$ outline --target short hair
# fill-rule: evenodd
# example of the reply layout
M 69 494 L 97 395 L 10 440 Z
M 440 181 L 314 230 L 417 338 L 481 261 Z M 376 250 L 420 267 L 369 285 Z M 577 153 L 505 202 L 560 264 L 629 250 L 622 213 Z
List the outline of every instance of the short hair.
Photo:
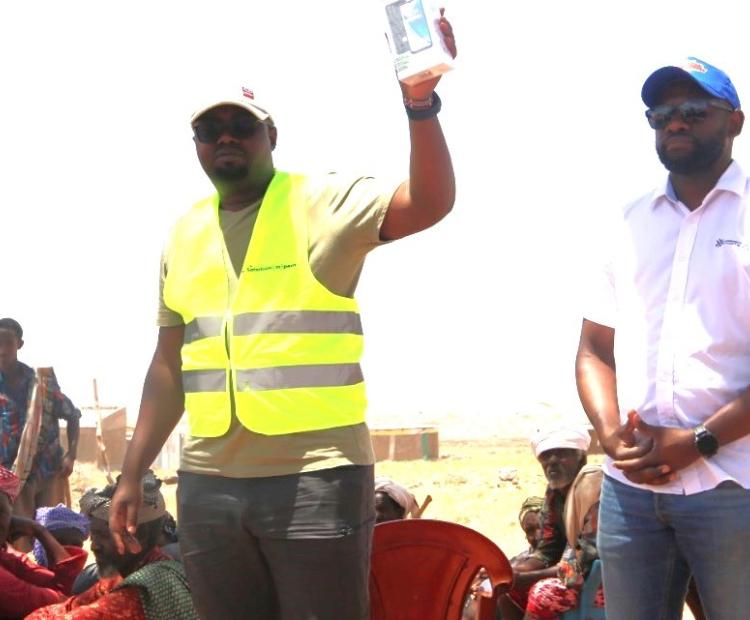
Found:
M 0 318 L 0 329 L 8 330 L 14 332 L 19 339 L 23 339 L 23 330 L 20 324 L 14 319 L 7 317 L 3 318 Z

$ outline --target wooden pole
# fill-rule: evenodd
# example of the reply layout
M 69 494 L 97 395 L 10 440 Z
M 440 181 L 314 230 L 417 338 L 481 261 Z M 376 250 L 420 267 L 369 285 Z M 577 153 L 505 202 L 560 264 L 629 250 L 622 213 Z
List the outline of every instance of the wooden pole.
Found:
M 414 518 L 421 518 L 426 509 L 432 501 L 433 498 L 428 494 L 425 498 L 422 504 L 418 509 L 417 513 L 414 516 Z
M 99 401 L 97 380 L 94 377 L 93 381 L 94 399 L 95 407 L 97 414 L 97 424 L 96 437 L 97 445 L 102 462 L 104 466 L 107 480 L 109 484 L 113 484 L 114 480 L 111 473 L 111 469 L 106 449 L 106 445 L 103 439 L 102 416 L 102 412 Z

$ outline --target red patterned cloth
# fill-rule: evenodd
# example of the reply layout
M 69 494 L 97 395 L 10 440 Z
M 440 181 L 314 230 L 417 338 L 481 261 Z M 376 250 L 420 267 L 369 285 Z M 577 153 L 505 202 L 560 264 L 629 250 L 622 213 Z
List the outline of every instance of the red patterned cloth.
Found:
M 0 491 L 6 494 L 10 498 L 11 502 L 14 502 L 20 490 L 20 478 L 8 469 L 0 465 Z
M 16 618 L 23 617 L 40 607 L 63 600 L 69 595 L 74 581 L 84 566 L 88 553 L 82 549 L 70 546 L 64 547 L 71 556 L 48 568 L 37 565 L 24 554 L 5 546 L 0 548 L 0 618 Z
M 96 584 L 80 595 L 72 597 L 65 602 L 45 606 L 28 616 L 26 620 L 105 620 L 109 619 L 128 620 L 146 620 L 139 593 L 136 588 L 125 588 L 113 592 L 112 590 L 123 580 L 119 575 L 114 577 L 101 579 Z
M 130 587 L 114 590 L 124 579 L 118 575 L 113 577 L 101 579 L 93 586 L 81 594 L 70 598 L 64 602 L 43 607 L 27 617 L 26 620 L 147 620 L 138 588 Z M 158 548 L 154 548 L 144 559 L 141 566 L 152 562 L 171 559 Z
M 566 587 L 559 578 L 551 578 L 537 581 L 530 590 L 526 607 L 526 618 L 532 620 L 557 620 L 561 614 L 577 607 L 580 593 L 577 589 Z M 604 603 L 603 589 L 600 583 L 594 602 L 595 607 L 604 608 Z

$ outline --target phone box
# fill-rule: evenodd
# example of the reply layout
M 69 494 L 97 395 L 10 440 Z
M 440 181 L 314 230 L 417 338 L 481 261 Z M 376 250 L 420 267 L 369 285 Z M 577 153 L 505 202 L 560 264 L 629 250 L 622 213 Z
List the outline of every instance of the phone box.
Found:
M 408 84 L 416 84 L 438 76 L 453 68 L 453 58 L 445 45 L 439 28 L 440 12 L 439 5 L 432 0 L 384 0 L 386 24 L 386 34 L 394 62 L 394 66 L 399 81 Z

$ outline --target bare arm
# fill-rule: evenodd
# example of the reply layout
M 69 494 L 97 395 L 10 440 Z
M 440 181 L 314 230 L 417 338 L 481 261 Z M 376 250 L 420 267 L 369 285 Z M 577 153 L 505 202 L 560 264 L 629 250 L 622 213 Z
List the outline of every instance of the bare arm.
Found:
M 33 520 L 15 516 L 11 517 L 10 530 L 10 535 L 30 536 L 38 539 L 43 547 L 49 561 L 49 565 L 52 566 L 65 559 L 70 557 L 69 553 L 51 534 L 45 527 Z
M 68 420 L 66 429 L 67 433 L 68 443 L 67 455 L 74 461 L 77 457 L 77 449 L 79 441 L 79 435 L 80 427 L 79 420 L 77 418 Z
M 716 436 L 720 446 L 724 445 L 750 434 L 750 386 L 736 398 L 721 408 L 705 422 L 704 426 Z
M 136 529 L 136 517 L 141 499 L 141 479 L 146 470 L 155 459 L 170 434 L 178 422 L 184 410 L 184 395 L 181 379 L 181 349 L 183 340 L 184 326 L 160 327 L 156 349 L 145 379 L 139 414 L 132 440 L 126 453 L 120 482 L 110 512 L 110 528 L 120 552 L 124 551 L 123 535 L 128 539 L 126 532 L 134 536 Z
M 584 319 L 576 361 L 576 382 L 581 403 L 599 438 L 605 452 L 612 458 L 631 458 L 640 456 L 650 449 L 650 441 L 639 441 L 636 437 L 631 423 L 621 424 L 617 397 L 614 346 L 615 329 Z
M 77 450 L 79 439 L 79 434 L 80 426 L 78 418 L 69 418 L 66 424 L 66 430 L 68 441 L 68 447 L 67 451 L 63 457 L 59 475 L 63 477 L 69 477 L 73 471 L 74 463 L 77 457 Z
M 381 227 L 381 239 L 394 240 L 413 234 L 434 225 L 449 213 L 453 206 L 455 198 L 455 179 L 450 154 L 437 116 L 422 120 L 409 120 L 409 126 L 411 147 L 409 180 L 401 184 L 394 194 Z M 439 78 L 411 86 L 401 85 L 405 96 L 417 100 L 430 98 Z M 445 42 L 452 54 L 456 55 L 455 39 L 449 22 L 443 17 L 440 24 Z
M 600 439 L 612 434 L 620 425 L 616 388 L 616 378 L 614 352 L 614 329 L 588 320 L 584 318 L 576 360 L 576 382 L 579 396 L 583 407 Z
M 558 573 L 557 565 L 548 566 L 542 561 L 535 557 L 530 557 L 525 560 L 513 566 L 514 581 L 513 583 L 515 588 L 525 588 L 542 579 L 556 577 Z

